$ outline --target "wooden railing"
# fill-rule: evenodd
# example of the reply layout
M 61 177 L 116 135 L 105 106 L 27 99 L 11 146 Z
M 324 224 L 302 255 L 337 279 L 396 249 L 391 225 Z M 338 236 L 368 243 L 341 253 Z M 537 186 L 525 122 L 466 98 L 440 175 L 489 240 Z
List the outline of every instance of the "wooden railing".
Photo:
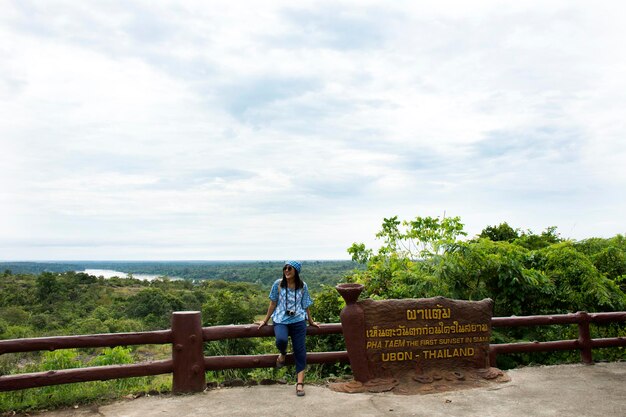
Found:
M 0 392 L 61 384 L 121 378 L 147 376 L 172 373 L 173 392 L 198 392 L 205 389 L 205 371 L 238 368 L 255 368 L 275 366 L 276 355 L 251 355 L 203 357 L 203 342 L 236 338 L 269 337 L 274 335 L 272 326 L 266 326 L 260 329 L 255 325 L 232 325 L 201 328 L 201 317 L 199 312 L 174 312 L 172 316 L 172 328 L 167 330 L 131 333 L 104 334 L 32 338 L 5 340 L 0 340 L 0 354 L 75 348 L 87 348 L 155 344 L 172 344 L 172 359 L 127 365 L 114 365 L 0 376 Z M 324 363 L 349 362 L 347 352 L 319 352 L 307 354 L 307 363 Z M 342 334 L 341 324 L 320 324 L 320 328 L 308 327 L 306 335 Z M 287 363 L 293 363 L 292 355 L 287 355 Z
M 490 364 L 495 367 L 496 359 L 498 354 L 564 350 L 580 350 L 582 363 L 593 364 L 592 348 L 600 348 L 626 346 L 626 337 L 591 339 L 590 323 L 601 324 L 626 321 L 626 312 L 611 312 L 595 313 L 579 312 L 574 314 L 548 315 L 544 316 L 496 317 L 492 318 L 492 327 L 508 327 L 578 324 L 578 339 L 570 340 L 500 344 L 490 344 Z
M 202 329 L 200 312 L 175 312 L 172 316 L 172 327 L 168 330 L 146 332 L 34 338 L 7 340 L 0 341 L 0 354 L 72 348 L 86 348 L 154 344 L 172 344 L 172 359 L 127 365 L 114 365 L 0 376 L 0 391 L 6 391 L 60 384 L 173 373 L 173 392 L 199 392 L 205 389 L 205 371 L 239 368 L 274 367 L 276 355 L 248 355 L 203 357 L 203 342 L 225 339 L 274 336 L 272 326 L 266 326 L 260 329 L 255 325 L 237 325 L 206 327 Z M 575 340 L 504 344 L 490 344 L 490 362 L 494 367 L 497 354 L 562 350 L 581 350 L 581 362 L 592 363 L 592 349 L 610 347 L 626 346 L 626 337 L 591 339 L 589 323 L 626 322 L 626 312 L 592 313 L 579 312 L 574 314 L 516 317 L 496 317 L 492 319 L 492 327 L 530 326 L 562 324 L 578 324 L 579 338 Z M 307 354 L 307 363 L 324 363 L 349 362 L 346 351 L 334 352 L 315 352 Z M 342 334 L 342 324 L 321 324 L 319 328 L 307 327 L 307 335 Z M 288 354 L 287 363 L 293 363 L 293 358 Z

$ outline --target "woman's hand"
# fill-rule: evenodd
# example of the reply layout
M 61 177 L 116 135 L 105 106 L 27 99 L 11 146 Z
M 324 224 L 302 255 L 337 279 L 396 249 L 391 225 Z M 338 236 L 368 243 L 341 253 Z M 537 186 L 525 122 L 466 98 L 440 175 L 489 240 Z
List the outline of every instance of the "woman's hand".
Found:
M 267 323 L 266 321 L 261 321 L 253 323 L 258 325 L 258 329 L 260 329 L 264 326 L 268 324 Z
M 309 321 L 309 325 L 317 328 L 321 328 L 320 327 L 319 323 L 318 323 L 314 321 Z

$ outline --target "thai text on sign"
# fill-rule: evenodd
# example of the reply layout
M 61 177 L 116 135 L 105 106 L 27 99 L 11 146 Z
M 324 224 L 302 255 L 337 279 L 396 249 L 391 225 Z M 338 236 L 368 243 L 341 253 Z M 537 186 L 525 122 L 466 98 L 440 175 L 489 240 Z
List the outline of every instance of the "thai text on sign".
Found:
M 380 301 L 366 300 L 359 302 L 365 314 L 365 343 L 367 358 L 374 375 L 383 376 L 401 369 L 414 370 L 418 368 L 424 369 L 479 368 L 484 367 L 487 359 L 491 332 L 491 314 L 493 303 L 490 299 L 477 302 L 447 299 L 442 297 L 425 299 L 384 300 Z

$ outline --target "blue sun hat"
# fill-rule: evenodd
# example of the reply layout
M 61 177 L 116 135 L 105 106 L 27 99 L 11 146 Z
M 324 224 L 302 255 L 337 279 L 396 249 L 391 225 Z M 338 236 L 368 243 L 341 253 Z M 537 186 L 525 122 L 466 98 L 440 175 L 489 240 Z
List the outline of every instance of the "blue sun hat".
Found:
M 285 261 L 285 266 L 288 265 L 292 266 L 298 273 L 299 274 L 300 274 L 301 268 L 301 263 L 298 262 L 294 260 L 287 260 L 289 261 Z

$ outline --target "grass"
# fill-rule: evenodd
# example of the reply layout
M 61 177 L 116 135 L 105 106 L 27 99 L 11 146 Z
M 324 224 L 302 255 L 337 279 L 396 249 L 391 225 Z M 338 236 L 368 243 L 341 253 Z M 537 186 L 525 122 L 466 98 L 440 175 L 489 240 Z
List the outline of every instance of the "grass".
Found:
M 88 404 L 105 402 L 131 395 L 141 395 L 171 392 L 171 375 L 160 375 L 158 376 L 119 379 L 107 381 L 98 381 L 51 386 L 0 393 L 0 413 L 16 412 L 28 412 L 46 410 Z
M 171 392 L 171 375 L 164 375 L 117 379 L 113 380 L 66 384 L 6 392 L 0 393 L 0 413 L 19 412 L 26 412 L 74 406 L 89 403 L 108 401 L 130 395 L 140 395 L 150 393 Z M 136 360 L 142 361 L 147 357 L 158 357 L 163 355 L 162 348 L 158 347 L 148 354 L 145 347 L 132 352 L 130 348 L 116 347 L 101 349 L 95 352 L 87 350 L 67 349 L 49 352 L 44 352 L 39 358 L 31 358 L 26 365 L 15 367 L 7 372 L 8 366 L 4 368 L 5 373 L 9 374 L 38 372 L 92 366 L 101 366 L 132 363 Z

